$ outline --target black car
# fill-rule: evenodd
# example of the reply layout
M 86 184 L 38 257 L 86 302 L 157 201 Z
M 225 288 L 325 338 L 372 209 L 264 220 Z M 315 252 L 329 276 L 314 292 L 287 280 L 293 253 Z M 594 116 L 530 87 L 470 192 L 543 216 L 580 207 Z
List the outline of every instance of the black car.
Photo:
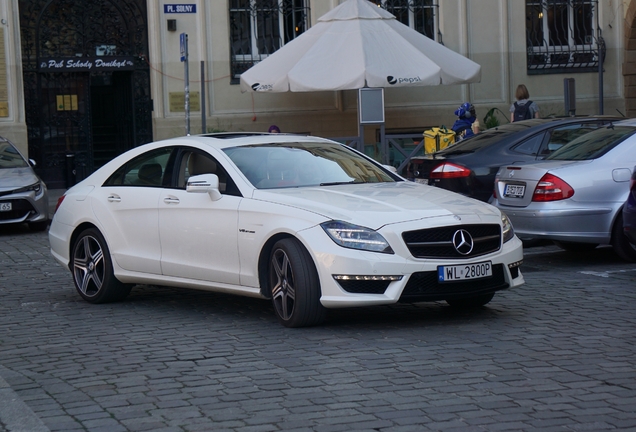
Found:
M 459 142 L 433 154 L 412 158 L 406 168 L 405 177 L 414 181 L 440 187 L 487 202 L 492 198 L 495 177 L 501 165 L 533 161 L 542 159 L 565 144 L 577 137 L 621 118 L 604 116 L 583 117 L 534 119 L 511 123 L 489 129 L 470 138 Z

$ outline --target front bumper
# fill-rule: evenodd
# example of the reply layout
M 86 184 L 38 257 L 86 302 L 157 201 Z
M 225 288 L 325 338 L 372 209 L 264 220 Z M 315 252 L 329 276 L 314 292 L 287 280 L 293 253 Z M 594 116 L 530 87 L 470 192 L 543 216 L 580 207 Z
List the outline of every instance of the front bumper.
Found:
M 38 193 L 33 191 L 17 193 L 0 193 L 0 203 L 11 203 L 11 211 L 0 211 L 0 224 L 11 224 L 27 222 L 31 223 L 38 222 L 44 222 L 49 220 L 49 211 L 48 192 L 44 184 Z

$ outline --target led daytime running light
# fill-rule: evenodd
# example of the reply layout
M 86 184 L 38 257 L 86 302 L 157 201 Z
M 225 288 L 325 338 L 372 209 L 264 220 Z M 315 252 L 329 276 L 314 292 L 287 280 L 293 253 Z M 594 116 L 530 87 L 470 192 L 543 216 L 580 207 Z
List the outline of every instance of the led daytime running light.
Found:
M 352 280 L 359 281 L 399 281 L 404 277 L 401 275 L 384 275 L 386 276 L 380 275 L 333 275 L 333 279 L 341 281 L 348 281 Z

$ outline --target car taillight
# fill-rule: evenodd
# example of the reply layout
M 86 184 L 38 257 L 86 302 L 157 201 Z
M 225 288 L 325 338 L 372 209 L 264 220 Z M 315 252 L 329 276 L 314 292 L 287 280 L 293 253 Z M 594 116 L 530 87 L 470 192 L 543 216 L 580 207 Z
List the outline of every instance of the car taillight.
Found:
M 533 196 L 532 201 L 537 202 L 542 202 L 562 200 L 572 197 L 574 194 L 574 189 L 567 183 L 558 177 L 551 174 L 545 174 L 538 183 L 535 189 Z
M 65 195 L 63 195 L 58 198 L 57 203 L 55 208 L 54 213 L 57 212 L 58 209 L 62 203 L 65 197 Z
M 441 179 L 456 178 L 467 177 L 471 175 L 471 170 L 465 167 L 455 164 L 446 162 L 437 166 L 431 170 L 429 179 Z

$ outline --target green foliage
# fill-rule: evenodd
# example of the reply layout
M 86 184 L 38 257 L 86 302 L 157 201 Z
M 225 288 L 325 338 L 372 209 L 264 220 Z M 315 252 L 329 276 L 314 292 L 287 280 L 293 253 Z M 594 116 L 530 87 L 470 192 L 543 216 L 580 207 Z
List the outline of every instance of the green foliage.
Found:
M 505 121 L 505 123 L 509 123 L 509 119 L 502 111 L 495 107 L 489 110 L 485 116 L 483 120 L 483 125 L 485 129 L 488 129 L 499 126 L 501 122 L 499 118 L 501 115 Z

